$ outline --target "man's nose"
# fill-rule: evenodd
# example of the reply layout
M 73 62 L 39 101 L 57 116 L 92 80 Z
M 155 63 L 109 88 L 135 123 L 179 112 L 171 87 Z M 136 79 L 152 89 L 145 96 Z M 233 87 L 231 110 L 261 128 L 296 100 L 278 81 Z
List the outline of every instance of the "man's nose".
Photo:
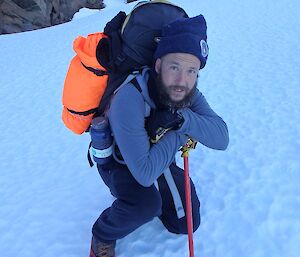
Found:
M 186 84 L 186 76 L 184 72 L 185 71 L 179 70 L 176 77 L 176 84 L 179 85 L 185 86 Z

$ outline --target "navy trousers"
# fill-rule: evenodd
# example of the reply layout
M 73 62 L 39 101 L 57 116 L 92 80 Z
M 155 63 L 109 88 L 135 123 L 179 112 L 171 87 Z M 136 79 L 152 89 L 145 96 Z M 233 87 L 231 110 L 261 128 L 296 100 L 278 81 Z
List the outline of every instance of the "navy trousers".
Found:
M 111 243 L 129 234 L 142 225 L 150 221 L 155 217 L 159 217 L 163 224 L 170 232 L 178 234 L 187 234 L 187 228 L 186 217 L 178 218 L 176 212 L 171 192 L 163 175 L 158 178 L 159 191 L 154 185 L 148 187 L 144 187 L 135 180 L 126 166 L 113 161 L 104 167 L 97 165 L 98 171 L 104 182 L 109 188 L 112 195 L 117 198 L 110 207 L 104 210 L 93 226 L 92 232 L 95 237 L 102 242 Z M 186 209 L 185 203 L 184 174 L 183 170 L 174 164 L 170 166 L 171 173 L 174 180 L 182 201 L 184 209 Z M 191 191 L 192 205 L 193 225 L 194 231 L 200 226 L 200 203 L 196 193 L 194 185 L 191 180 Z

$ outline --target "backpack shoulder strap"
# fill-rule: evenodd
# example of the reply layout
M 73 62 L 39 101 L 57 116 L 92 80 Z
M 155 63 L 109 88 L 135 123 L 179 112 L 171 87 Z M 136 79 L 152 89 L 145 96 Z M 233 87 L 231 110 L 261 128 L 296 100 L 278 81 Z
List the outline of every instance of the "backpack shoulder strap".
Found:
M 145 106 L 145 118 L 149 116 L 152 108 L 153 110 L 155 107 L 155 105 L 152 99 L 150 98 L 148 88 L 149 72 L 150 68 L 143 68 L 145 69 L 141 70 L 139 74 L 133 78 L 130 82 L 140 93 L 142 96 L 144 100 Z
M 130 81 L 137 90 L 141 93 L 142 93 L 142 89 L 137 80 L 135 76 L 131 81 Z
M 145 104 L 146 112 L 146 117 L 151 114 L 150 113 L 151 109 L 155 108 L 155 104 L 154 103 L 151 99 L 149 95 L 148 88 L 149 70 L 151 69 L 148 67 L 143 67 L 142 69 L 136 70 L 129 74 L 127 77 L 119 87 L 114 91 L 112 96 L 110 100 L 112 99 L 113 95 L 114 95 L 123 87 L 128 84 L 130 84 L 136 88 L 142 96 L 144 100 Z M 109 109 L 110 103 L 107 106 L 106 112 Z

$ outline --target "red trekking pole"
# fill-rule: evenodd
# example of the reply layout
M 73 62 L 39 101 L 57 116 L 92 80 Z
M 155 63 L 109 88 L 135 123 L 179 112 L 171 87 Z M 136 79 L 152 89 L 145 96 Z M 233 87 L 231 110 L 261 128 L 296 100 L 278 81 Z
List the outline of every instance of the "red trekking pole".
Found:
M 184 170 L 185 190 L 186 210 L 186 217 L 187 221 L 188 235 L 189 251 L 190 257 L 194 257 L 193 233 L 193 221 L 192 212 L 191 191 L 190 182 L 189 171 L 188 158 L 190 149 L 194 149 L 196 145 L 196 142 L 191 139 L 189 139 L 187 143 L 182 147 L 182 156 L 184 159 Z

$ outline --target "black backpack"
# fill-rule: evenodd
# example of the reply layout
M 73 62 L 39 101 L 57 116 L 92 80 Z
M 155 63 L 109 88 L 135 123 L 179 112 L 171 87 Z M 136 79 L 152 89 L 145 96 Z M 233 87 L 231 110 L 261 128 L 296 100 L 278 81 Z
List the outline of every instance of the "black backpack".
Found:
M 105 26 L 104 32 L 108 37 L 101 40 L 98 45 L 96 51 L 96 56 L 98 61 L 107 71 L 109 75 L 108 84 L 100 103 L 96 116 L 100 115 L 104 112 L 112 94 L 122 83 L 130 73 L 140 70 L 146 66 L 152 67 L 153 57 L 157 42 L 161 34 L 163 26 L 175 20 L 188 17 L 186 13 L 181 7 L 177 6 L 166 0 L 152 0 L 139 2 L 127 16 L 124 12 L 120 12 L 109 22 Z

